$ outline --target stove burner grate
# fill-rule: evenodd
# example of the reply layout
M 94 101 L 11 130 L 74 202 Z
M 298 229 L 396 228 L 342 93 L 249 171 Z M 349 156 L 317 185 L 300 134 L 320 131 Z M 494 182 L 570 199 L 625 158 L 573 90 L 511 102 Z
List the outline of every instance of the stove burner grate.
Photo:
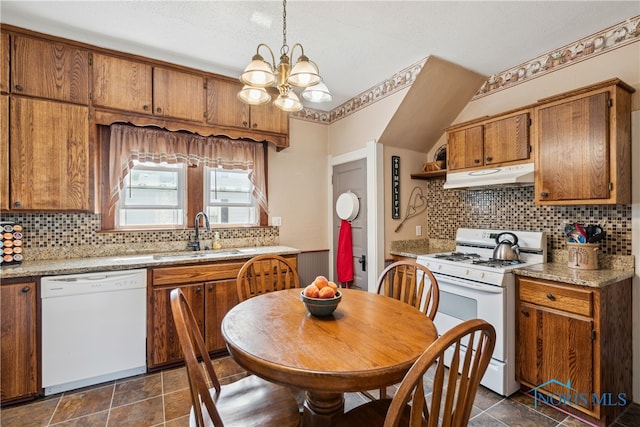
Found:
M 472 259 L 479 259 L 480 255 L 476 253 L 453 252 L 449 254 L 439 254 L 435 255 L 435 258 L 440 259 L 451 261 L 462 261 Z
M 478 265 L 481 265 L 498 268 L 503 267 L 518 265 L 525 262 L 518 260 L 500 260 L 492 258 L 483 260 L 479 259 L 480 260 L 475 260 L 471 263 Z

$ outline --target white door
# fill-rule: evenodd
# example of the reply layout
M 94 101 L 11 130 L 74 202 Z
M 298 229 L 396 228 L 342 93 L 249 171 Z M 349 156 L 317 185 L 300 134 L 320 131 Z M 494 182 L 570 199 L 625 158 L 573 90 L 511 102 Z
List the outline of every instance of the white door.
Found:
M 369 263 L 367 257 L 367 166 L 366 159 L 358 159 L 350 162 L 334 165 L 332 170 L 333 216 L 333 237 L 334 271 L 336 271 L 336 258 L 341 220 L 335 210 L 337 198 L 344 192 L 350 191 L 357 196 L 359 203 L 359 211 L 357 217 L 351 221 L 354 271 L 354 280 L 346 285 L 351 288 L 368 290 L 367 272 Z

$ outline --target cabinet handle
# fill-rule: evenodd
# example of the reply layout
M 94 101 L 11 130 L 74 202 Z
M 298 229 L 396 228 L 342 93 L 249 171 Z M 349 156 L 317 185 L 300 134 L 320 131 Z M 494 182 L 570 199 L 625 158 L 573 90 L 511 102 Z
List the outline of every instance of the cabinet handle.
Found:
M 243 121 L 242 124 L 245 128 L 246 127 L 248 126 L 248 122 L 247 121 Z
M 530 314 L 529 314 L 528 310 L 524 309 L 522 309 L 521 313 L 522 311 L 522 313 L 525 317 L 529 317 Z
M 541 197 L 548 197 L 549 195 L 549 193 L 547 192 L 541 192 Z
M 195 289 L 196 293 L 197 293 L 201 292 L 202 288 L 200 287 L 196 287 L 196 291 Z
M 474 163 L 477 164 L 481 163 L 480 162 L 480 160 L 478 159 L 474 159 Z
M 257 123 L 253 123 L 252 127 L 255 128 L 259 127 L 258 126 Z
M 147 105 L 143 105 L 143 110 L 147 111 L 149 110 L 149 106 Z
M 23 90 L 23 87 L 21 85 L 17 84 L 16 83 L 15 88 L 16 90 L 21 91 Z
M 492 157 L 488 156 L 490 157 L 486 157 L 486 161 L 489 162 L 491 162 L 493 160 Z
M 213 285 L 209 285 L 209 289 L 208 287 L 209 291 L 211 291 L 213 290 Z
M 14 201 L 14 205 L 15 207 L 19 207 L 21 206 L 21 202 L 20 201 L 16 201 L 15 203 Z
M 550 300 L 555 301 L 556 299 L 554 295 L 550 293 L 549 293 L 545 296 Z
M 156 111 L 157 113 L 161 113 L 162 112 L 162 108 L 158 107 L 157 106 Z
M 28 293 L 30 291 L 30 287 L 26 286 L 22 288 L 21 292 L 24 293 Z

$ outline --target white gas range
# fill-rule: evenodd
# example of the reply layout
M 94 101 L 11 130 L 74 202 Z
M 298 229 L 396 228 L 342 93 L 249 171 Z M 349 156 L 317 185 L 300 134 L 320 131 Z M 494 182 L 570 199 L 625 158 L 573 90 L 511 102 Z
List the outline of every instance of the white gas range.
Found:
M 418 256 L 417 262 L 429 268 L 437 279 L 440 292 L 440 299 L 435 323 L 440 333 L 450 329 L 463 321 L 474 318 L 481 318 L 492 324 L 496 331 L 496 344 L 491 362 L 481 382 L 486 387 L 506 397 L 518 390 L 520 385 L 515 381 L 515 278 L 512 272 L 514 268 L 546 262 L 547 258 L 546 235 L 542 232 L 530 232 L 503 230 L 475 229 L 459 228 L 456 234 L 456 251 L 451 253 L 437 253 Z M 492 258 L 498 235 L 501 242 L 507 240 L 519 246 L 520 255 L 517 261 L 500 261 Z

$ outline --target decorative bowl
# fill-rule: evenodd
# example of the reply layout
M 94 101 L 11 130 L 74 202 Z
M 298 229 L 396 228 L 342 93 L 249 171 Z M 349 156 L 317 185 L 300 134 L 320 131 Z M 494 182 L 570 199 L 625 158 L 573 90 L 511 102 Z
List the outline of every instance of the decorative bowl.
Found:
M 335 297 L 331 298 L 313 298 L 305 296 L 302 290 L 300 297 L 301 300 L 310 314 L 317 317 L 323 317 L 331 315 L 334 311 L 338 305 L 341 300 L 342 294 L 340 291 L 337 291 Z

